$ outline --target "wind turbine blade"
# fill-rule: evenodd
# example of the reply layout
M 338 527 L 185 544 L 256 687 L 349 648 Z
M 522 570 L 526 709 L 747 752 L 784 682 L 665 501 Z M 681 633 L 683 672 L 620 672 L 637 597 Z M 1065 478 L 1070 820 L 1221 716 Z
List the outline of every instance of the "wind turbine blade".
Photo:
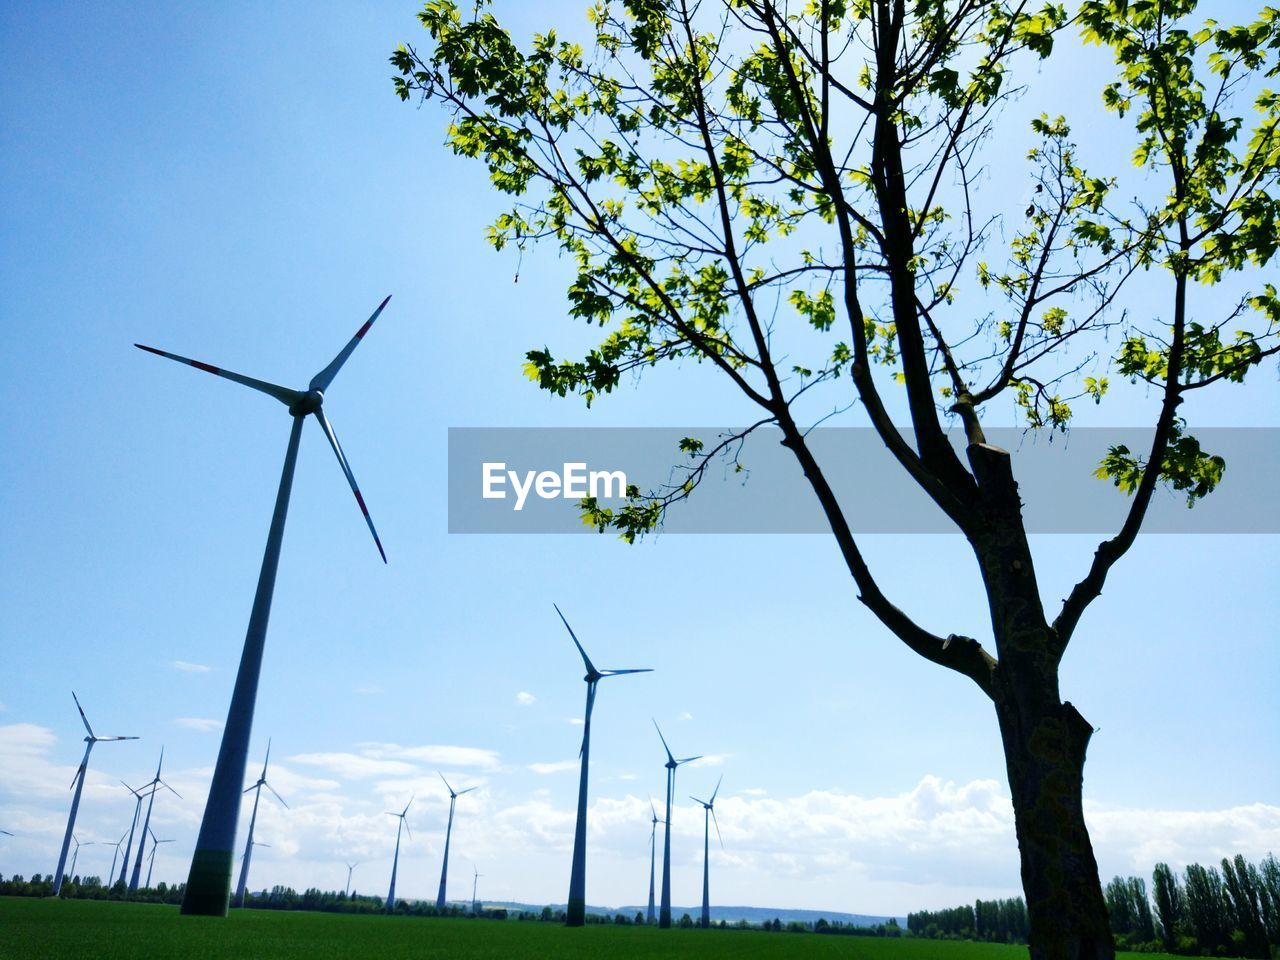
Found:
M 242 795 L 253 791 L 258 787 L 258 783 L 255 783 L 242 791 Z
M 598 673 L 563 614 L 553 602 L 553 606 L 560 617 L 570 635 L 582 658 L 589 674 L 596 674 Z
M 416 797 L 416 792 L 413 794 L 411 794 L 411 798 L 406 805 L 402 814 L 402 816 L 408 813 L 407 811 Z
M 722 848 L 724 847 L 722 837 L 718 826 L 718 822 L 713 807 L 710 810 L 713 823 L 715 826 L 717 833 L 718 840 Z
M 264 763 L 262 775 L 262 778 L 265 779 L 268 765 L 271 746 L 271 739 L 269 738 L 266 754 L 264 759 Z
M 657 724 L 655 718 L 653 721 L 655 728 L 659 734 L 662 743 L 670 761 L 674 763 L 675 761 L 667 744 L 659 726 Z
M 689 799 L 693 800 L 697 803 L 705 807 L 709 807 L 709 803 L 691 795 L 689 795 Z
M 408 835 L 410 840 L 412 839 L 412 835 L 411 830 L 407 822 L 407 818 L 403 822 L 405 830 Z
M 613 676 L 646 672 L 653 672 L 653 668 L 638 668 L 636 669 L 630 669 L 608 670 L 600 671 L 603 677 Z
M 370 531 L 384 563 L 388 562 L 386 555 L 360 491 L 334 431 L 322 409 L 316 409 L 315 415 L 330 443 L 349 484 Z
M 73 777 L 68 789 L 73 789 L 77 781 L 84 773 L 86 766 L 85 762 L 82 761 Z
M 456 797 L 457 795 L 453 789 L 440 771 L 437 771 L 438 775 L 444 783 L 451 797 Z
M 264 781 L 264 785 L 286 809 L 289 809 L 289 805 L 283 799 L 270 785 Z
M 675 761 L 677 765 L 684 764 L 702 758 L 700 754 L 699 756 L 695 756 L 681 759 Z
M 93 738 L 99 742 L 133 740 L 140 739 L 136 736 L 99 736 Z
M 711 796 L 710 803 L 713 805 L 723 780 L 723 775 L 721 775 L 717 782 L 716 788 Z
M 473 787 L 468 788 L 458 792 L 457 796 L 461 796 L 479 789 L 478 785 Z
M 161 780 L 157 782 L 166 789 L 167 789 L 180 799 L 183 797 L 173 788 L 166 782 Z
M 343 348 L 330 364 L 315 376 L 309 385 L 309 389 L 324 391 L 329 385 L 376 320 L 392 297 L 388 295 L 354 336 Z
M 274 398 L 288 406 L 292 404 L 305 395 L 301 392 L 279 385 L 241 375 L 206 363 L 163 351 L 155 348 L 136 343 L 136 347 L 147 352 L 179 362 L 251 388 Z
M 72 691 L 75 702 L 84 726 L 90 737 L 94 738 L 94 734 L 91 727 L 74 691 Z

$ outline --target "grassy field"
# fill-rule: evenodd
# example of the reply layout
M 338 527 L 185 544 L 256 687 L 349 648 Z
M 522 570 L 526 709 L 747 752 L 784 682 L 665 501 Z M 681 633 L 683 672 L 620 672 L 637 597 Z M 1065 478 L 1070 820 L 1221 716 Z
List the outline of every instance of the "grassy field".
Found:
M 790 958 L 846 958 L 860 960 L 1016 960 L 1027 957 L 1025 948 L 991 944 L 739 931 L 657 930 L 653 928 L 594 926 L 572 931 L 554 924 L 236 910 L 228 920 L 179 916 L 176 907 L 85 901 L 36 900 L 4 897 L 0 899 L 0 960 L 61 960 L 67 958 L 233 960 L 418 960 L 505 960 L 509 958 L 705 958 L 709 960 L 786 960 Z M 1153 960 L 1155 955 L 1128 955 Z

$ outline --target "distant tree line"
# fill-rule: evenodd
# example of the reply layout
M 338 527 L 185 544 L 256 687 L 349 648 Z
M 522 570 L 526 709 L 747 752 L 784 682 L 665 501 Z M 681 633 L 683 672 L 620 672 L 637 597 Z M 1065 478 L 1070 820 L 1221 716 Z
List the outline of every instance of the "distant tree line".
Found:
M 960 939 L 1012 943 L 1027 943 L 1029 922 L 1026 907 L 1022 897 L 1012 899 L 978 900 L 973 904 L 935 911 L 922 911 L 908 914 L 908 931 L 914 936 L 935 939 Z
M 1241 855 L 1221 860 L 1221 869 L 1191 863 L 1181 878 L 1164 862 L 1154 868 L 1150 900 L 1141 877 L 1114 878 L 1105 890 L 1112 928 L 1119 947 L 1147 951 L 1164 951 L 1186 955 L 1229 956 L 1266 960 L 1280 953 L 1280 862 L 1270 853 L 1255 866 Z
M 153 888 L 140 887 L 131 893 L 124 882 L 118 881 L 111 885 L 104 884 L 99 876 L 65 876 L 60 896 L 65 899 L 123 900 L 139 902 L 179 904 L 186 888 L 184 884 L 168 885 L 162 882 Z M 45 897 L 52 896 L 53 875 L 33 874 L 29 880 L 17 874 L 6 879 L 0 874 L 0 896 Z

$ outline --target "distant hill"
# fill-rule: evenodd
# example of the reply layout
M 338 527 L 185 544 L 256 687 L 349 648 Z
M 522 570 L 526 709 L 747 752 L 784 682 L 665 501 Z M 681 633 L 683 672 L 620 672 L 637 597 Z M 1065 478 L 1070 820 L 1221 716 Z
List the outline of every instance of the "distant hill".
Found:
M 712 922 L 726 921 L 732 923 L 742 920 L 755 924 L 778 919 L 785 923 L 793 921 L 813 923 L 820 919 L 860 926 L 873 926 L 894 919 L 905 929 L 907 918 L 817 910 L 740 906 L 711 906 Z M 482 907 L 540 913 L 546 905 L 559 912 L 567 908 L 565 904 L 531 904 L 516 902 L 482 901 Z M 586 909 L 589 914 L 612 916 L 619 914 L 632 918 L 638 913 L 645 914 L 648 906 L 605 907 L 588 905 Z M 672 906 L 672 916 L 676 919 L 686 913 L 696 919 L 700 914 L 701 906 Z

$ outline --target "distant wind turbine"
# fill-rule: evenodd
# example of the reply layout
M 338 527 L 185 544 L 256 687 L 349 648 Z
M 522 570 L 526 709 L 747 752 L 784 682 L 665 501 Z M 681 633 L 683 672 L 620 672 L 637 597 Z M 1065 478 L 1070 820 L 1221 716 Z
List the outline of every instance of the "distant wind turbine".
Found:
M 107 880 L 107 884 L 109 887 L 114 883 L 115 871 L 115 866 L 120 852 L 120 848 L 124 843 L 126 838 L 131 832 L 131 828 L 123 832 L 119 840 L 114 843 L 115 850 L 113 854 L 113 862 Z
M 401 828 L 408 833 L 410 839 L 412 838 L 411 831 L 407 825 L 406 814 L 415 797 L 411 796 L 410 800 L 399 814 L 390 812 L 386 814 L 398 818 L 397 836 L 390 884 L 385 907 L 386 912 L 390 913 L 394 910 L 395 898 L 395 888 L 398 865 L 398 857 L 400 848 Z
M 658 817 L 651 797 L 650 796 L 651 812 L 652 817 L 651 824 L 651 862 L 648 907 L 646 922 L 652 925 L 655 921 L 655 874 L 656 852 L 656 827 L 660 821 Z
M 450 795 L 450 802 L 442 868 L 436 906 L 438 912 L 444 912 L 446 901 L 446 886 L 452 823 L 453 823 L 456 799 L 460 796 L 478 789 L 478 787 L 473 787 L 460 791 L 455 791 L 439 771 L 439 775 L 444 783 Z
M 306 391 L 292 389 L 240 375 L 224 369 L 139 344 L 138 348 L 260 391 L 287 406 L 293 422 L 240 664 L 181 909 L 184 914 L 225 916 L 227 912 L 242 787 L 244 781 L 259 678 L 284 529 L 303 424 L 308 415 L 314 415 L 325 434 L 344 473 L 385 564 L 386 555 L 338 439 L 323 410 L 324 392 L 388 303 L 388 296 L 331 362 L 311 380 Z
M 586 905 L 585 884 L 588 780 L 591 717 L 598 682 L 602 679 L 614 676 L 653 671 L 649 668 L 609 670 L 596 670 L 558 606 L 553 605 L 569 633 L 581 656 L 587 672 L 584 677 L 587 687 L 583 740 L 580 750 L 581 766 L 577 813 L 570 883 L 566 915 L 566 926 L 584 926 Z
M 709 835 L 710 823 L 714 821 L 718 839 L 723 849 L 723 843 L 714 811 L 714 803 L 723 778 L 721 777 L 718 781 L 709 801 L 704 801 L 692 796 L 690 798 L 704 807 L 704 875 L 702 909 L 700 925 L 704 928 L 710 927 L 709 882 Z
M 121 783 L 135 798 L 135 807 L 130 827 L 128 831 L 128 840 L 126 844 L 119 877 L 115 882 L 122 885 L 126 883 L 126 878 L 133 840 L 141 814 L 141 804 L 143 799 L 149 795 L 141 790 L 135 790 L 121 779 Z
M 353 869 L 361 864 L 357 862 L 350 864 L 346 864 L 348 871 L 347 885 L 346 886 L 345 897 L 349 899 Z
M 73 840 L 75 845 L 70 869 L 67 875 L 74 879 L 75 875 L 75 869 L 78 858 L 79 849 L 83 846 L 95 845 L 97 843 L 92 841 L 83 843 L 73 836 Z
M 146 814 L 143 822 L 141 838 L 129 885 L 129 892 L 134 893 L 138 888 L 141 875 L 141 868 L 147 836 L 150 830 L 149 822 L 154 802 L 154 798 L 160 787 L 164 787 L 181 799 L 181 795 L 168 784 L 161 779 L 161 774 L 164 752 L 162 747 L 156 773 L 152 781 L 147 786 L 151 787 Z
M 66 830 L 61 848 L 53 885 L 52 893 L 55 897 L 59 895 L 64 876 L 64 870 L 73 835 L 74 828 L 85 780 L 87 773 L 87 766 L 92 748 L 97 742 L 108 741 L 135 740 L 139 738 L 131 736 L 96 736 L 73 690 L 73 697 L 87 734 L 84 740 L 86 747 L 83 758 L 71 784 L 74 792 Z
M 162 840 L 157 839 L 153 831 L 149 831 L 151 836 L 152 842 L 151 850 L 148 859 L 148 871 L 145 885 L 147 889 L 151 889 L 151 881 L 158 844 L 174 842 L 173 838 Z
M 679 765 L 701 758 L 699 755 L 678 760 L 674 758 L 655 720 L 654 724 L 658 731 L 668 758 L 665 766 L 667 771 L 664 843 L 664 859 L 659 920 L 659 928 L 669 928 L 671 924 L 671 834 L 672 812 L 676 770 Z
M 478 869 L 473 863 L 473 872 L 474 870 L 473 884 L 472 915 L 479 916 L 479 908 L 477 896 L 478 879 L 484 875 L 478 874 Z
M 271 743 L 269 739 L 262 773 L 256 783 L 243 791 L 246 794 L 253 791 L 255 796 L 248 832 L 248 837 L 244 853 L 241 858 L 242 863 L 235 900 L 235 906 L 240 907 L 244 906 L 248 873 L 254 844 L 254 833 L 261 789 L 265 786 L 287 810 L 288 805 L 267 782 L 266 775 Z

